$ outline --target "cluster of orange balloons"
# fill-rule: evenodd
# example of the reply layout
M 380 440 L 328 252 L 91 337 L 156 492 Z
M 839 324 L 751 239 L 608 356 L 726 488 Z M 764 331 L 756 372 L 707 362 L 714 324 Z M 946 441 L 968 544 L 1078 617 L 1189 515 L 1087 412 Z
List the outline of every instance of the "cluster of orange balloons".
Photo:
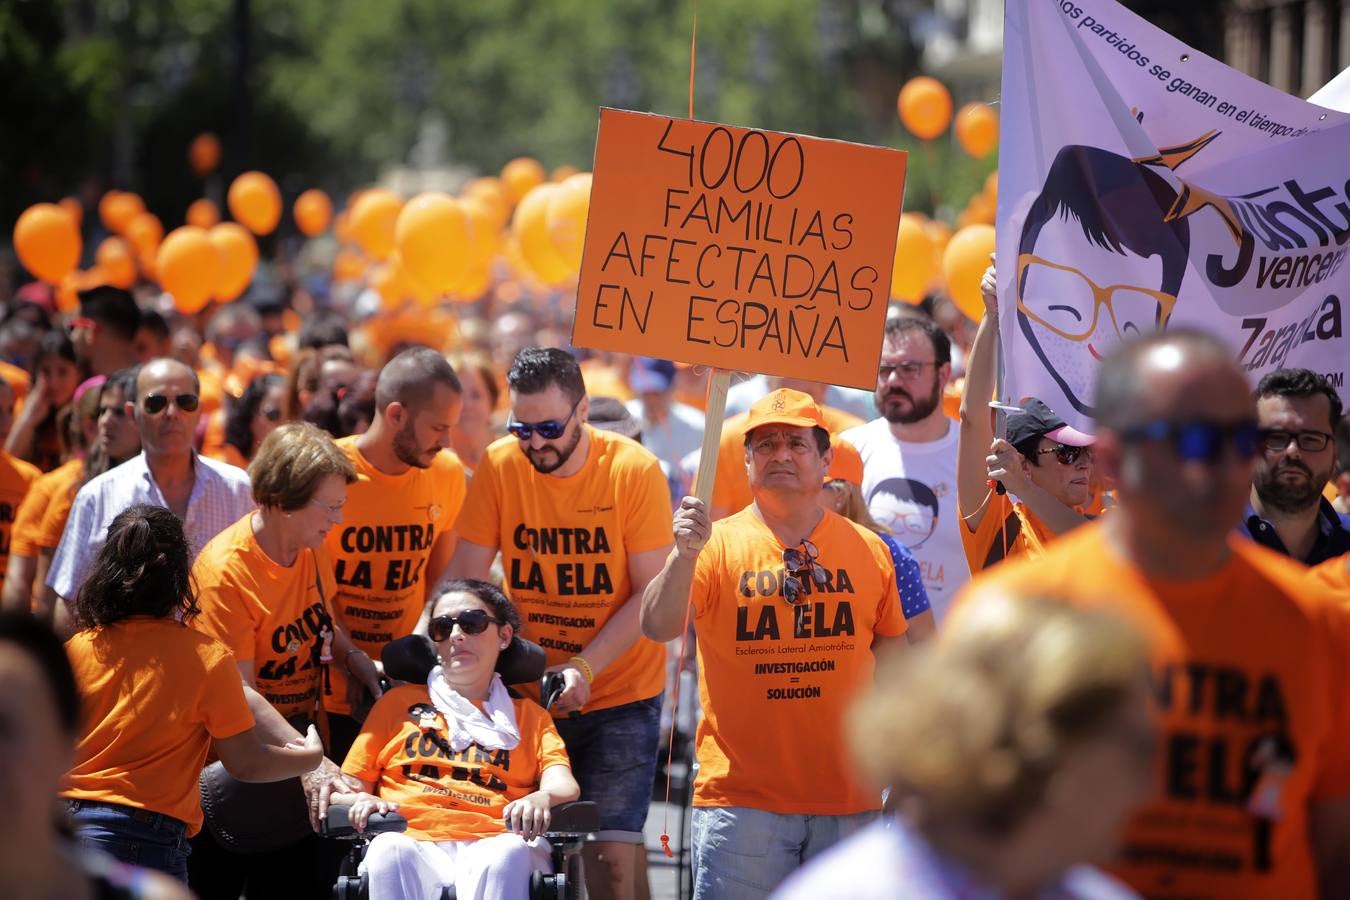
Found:
M 930 292 L 940 289 L 945 291 L 964 314 L 977 322 L 983 315 L 983 301 L 979 292 L 979 283 L 994 247 L 994 226 L 997 189 L 997 174 L 993 173 L 986 179 L 983 189 L 959 217 L 955 233 L 944 222 L 915 213 L 904 213 L 899 222 L 892 276 L 891 297 L 916 305 Z M 979 219 L 970 216 L 973 210 L 979 210 Z
M 897 110 L 904 127 L 921 140 L 932 140 L 943 134 L 951 125 L 957 142 L 967 154 L 977 159 L 985 158 L 997 147 L 999 126 L 997 113 L 988 104 L 977 102 L 968 103 L 957 112 L 953 121 L 953 100 L 947 88 L 938 80 L 928 76 L 919 76 L 909 80 L 902 87 L 897 98 Z

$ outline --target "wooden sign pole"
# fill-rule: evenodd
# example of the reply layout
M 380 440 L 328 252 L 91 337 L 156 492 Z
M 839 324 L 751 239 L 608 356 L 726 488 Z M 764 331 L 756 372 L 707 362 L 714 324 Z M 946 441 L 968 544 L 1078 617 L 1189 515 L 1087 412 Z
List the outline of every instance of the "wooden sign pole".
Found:
M 707 392 L 707 404 L 705 412 L 705 429 L 699 465 L 694 484 L 694 495 L 700 499 L 710 511 L 717 466 L 718 454 L 725 415 L 725 408 L 731 373 L 722 369 L 713 369 L 710 374 Z

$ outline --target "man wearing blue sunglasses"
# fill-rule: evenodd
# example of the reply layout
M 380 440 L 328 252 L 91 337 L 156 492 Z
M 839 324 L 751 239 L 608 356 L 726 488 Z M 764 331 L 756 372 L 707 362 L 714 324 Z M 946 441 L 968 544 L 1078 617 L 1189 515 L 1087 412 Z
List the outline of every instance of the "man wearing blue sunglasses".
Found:
M 460 540 L 449 568 L 449 577 L 485 578 L 500 548 L 507 592 L 522 614 L 525 635 L 545 648 L 551 671 L 561 671 L 567 687 L 552 708 L 584 799 L 598 803 L 601 829 L 587 847 L 587 877 L 594 894 L 618 898 L 638 897 L 637 885 L 645 878 L 643 832 L 655 774 L 665 662 L 664 647 L 641 636 L 638 619 L 639 602 L 646 585 L 659 572 L 673 543 L 669 489 L 657 458 L 637 442 L 587 424 L 591 405 L 577 360 L 561 349 L 530 347 L 518 352 L 508 374 L 511 405 L 507 436 L 490 445 L 475 471 L 457 528 Z
M 998 593 L 1108 607 L 1142 626 L 1152 646 L 1154 691 L 1161 733 L 1156 792 L 1127 826 L 1113 871 L 1142 895 L 1245 898 L 1350 896 L 1344 859 L 1350 858 L 1350 722 L 1344 714 L 1350 683 L 1345 675 L 1347 614 L 1329 590 L 1312 585 L 1305 568 L 1236 534 L 1263 439 L 1249 386 L 1229 347 L 1208 334 L 1178 327 L 1118 344 L 1101 363 L 1097 392 L 1096 462 L 1117 485 L 1113 512 L 1060 538 L 1039 558 L 1006 562 L 972 581 L 967 594 Z

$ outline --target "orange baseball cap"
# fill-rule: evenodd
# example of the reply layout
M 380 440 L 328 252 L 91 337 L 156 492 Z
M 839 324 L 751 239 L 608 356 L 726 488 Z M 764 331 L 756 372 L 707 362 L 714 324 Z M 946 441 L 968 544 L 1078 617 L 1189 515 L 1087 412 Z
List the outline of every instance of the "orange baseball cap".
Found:
M 863 479 L 864 468 L 860 453 L 852 444 L 835 436 L 832 441 L 833 458 L 825 477 L 826 482 L 839 480 L 852 483 L 861 487 Z
M 755 403 L 750 409 L 743 427 L 743 433 L 747 434 L 756 428 L 764 425 L 775 424 L 803 427 L 826 427 L 819 407 L 810 395 L 800 391 L 784 388 L 772 392 Z

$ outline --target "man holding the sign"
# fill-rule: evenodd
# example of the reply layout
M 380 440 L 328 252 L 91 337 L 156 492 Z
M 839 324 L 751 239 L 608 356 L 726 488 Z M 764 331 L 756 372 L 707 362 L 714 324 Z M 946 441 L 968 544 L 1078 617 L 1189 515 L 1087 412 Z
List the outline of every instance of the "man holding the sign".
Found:
M 693 855 L 696 900 L 766 897 L 797 867 L 876 818 L 881 800 L 852 773 L 843 739 L 842 716 L 852 697 L 873 678 L 874 655 L 890 642 L 903 640 L 906 625 L 898 599 L 894 565 L 884 543 L 874 533 L 818 506 L 820 487 L 831 463 L 830 436 L 817 404 L 805 393 L 780 388 L 751 407 L 745 426 L 743 458 L 749 470 L 754 503 L 713 526 L 705 503 L 686 496 L 674 520 L 676 548 L 642 598 L 642 628 L 655 641 L 677 638 L 691 604 L 696 631 L 703 717 L 697 739 L 699 770 L 694 792 Z
M 449 569 L 450 577 L 486 578 L 500 548 L 507 591 L 521 612 L 527 636 L 545 649 L 551 671 L 561 671 L 567 687 L 553 707 L 583 798 L 599 804 L 601 830 L 587 847 L 587 877 L 593 897 L 634 897 L 646 815 L 654 782 L 665 669 L 665 648 L 642 637 L 638 620 L 639 599 L 671 549 L 670 493 L 658 459 L 634 441 L 587 424 L 590 403 L 577 361 L 562 349 L 529 347 L 519 352 L 508 374 L 511 404 L 507 436 L 490 445 L 474 476 L 457 529 L 461 539 Z

